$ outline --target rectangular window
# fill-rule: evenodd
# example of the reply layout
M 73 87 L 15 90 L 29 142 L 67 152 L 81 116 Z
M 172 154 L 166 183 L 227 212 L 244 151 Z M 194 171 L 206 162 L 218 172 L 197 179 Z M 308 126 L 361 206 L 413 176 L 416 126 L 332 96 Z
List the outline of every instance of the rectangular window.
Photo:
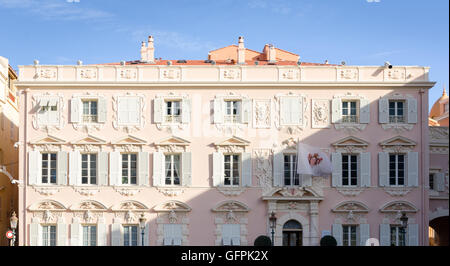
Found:
M 224 155 L 224 185 L 229 186 L 239 186 L 240 168 L 240 156 L 236 154 L 227 154 L 229 155 Z
M 136 97 L 124 96 L 122 97 L 118 97 L 118 121 L 119 125 L 137 125 L 140 123 L 141 119 L 141 111 L 140 104 L 141 106 L 141 101 L 140 97 Z
M 405 229 L 399 226 L 395 225 L 391 225 L 390 230 L 391 242 L 391 246 L 405 246 L 406 244 L 406 234 Z
M 432 190 L 434 190 L 434 175 L 435 174 L 431 173 L 429 175 L 429 188 Z
M 38 113 L 38 119 L 39 123 L 46 124 L 57 124 L 59 120 L 59 113 L 57 103 L 58 105 L 58 100 L 56 99 L 52 99 L 46 100 L 44 99 L 40 101 L 42 105 Z
M 133 184 L 133 185 L 137 184 L 136 179 L 137 181 L 137 154 L 122 154 L 122 184 Z
M 405 105 L 404 101 L 398 100 L 390 100 L 389 103 L 389 122 L 392 123 L 403 123 L 405 122 L 404 109 Z
M 95 100 L 84 100 L 82 101 L 83 109 L 83 122 L 88 123 L 93 123 L 97 122 L 97 101 Z
M 177 101 L 173 100 L 171 101 L 166 101 L 165 104 L 166 105 L 165 112 L 165 122 L 170 123 L 181 123 L 181 118 L 182 120 L 181 113 L 181 101 Z
M 89 184 L 93 185 L 97 184 L 97 154 L 81 154 L 82 162 L 82 184 Z
M 240 121 L 241 105 L 241 101 L 239 100 L 232 100 L 228 101 L 225 101 L 225 113 L 224 122 L 227 123 L 239 123 Z
M 357 123 L 359 122 L 358 117 L 358 101 L 342 101 L 342 122 L 345 123 Z
M 45 246 L 56 246 L 56 226 L 54 225 L 44 225 L 46 226 L 42 226 L 42 245 Z
M 404 186 L 405 184 L 405 155 L 403 154 L 389 154 L 389 184 L 392 186 Z
M 358 160 L 357 155 L 342 154 L 342 185 L 345 186 L 357 186 L 358 172 Z
M 125 226 L 123 227 L 124 231 L 124 246 L 137 246 L 138 228 L 137 226 Z
M 57 174 L 57 154 L 55 153 L 42 153 L 42 183 L 45 184 L 56 184 Z
M 97 244 L 97 227 L 94 225 L 85 225 L 87 226 L 82 226 L 83 232 L 83 246 L 96 246 Z
M 287 186 L 299 186 L 299 174 L 297 174 L 297 159 L 296 154 L 284 154 L 284 185 Z
M 169 154 L 165 155 L 165 184 L 168 185 L 180 185 L 180 154 Z
M 343 246 L 356 246 L 357 244 L 357 226 L 355 225 L 344 225 L 342 226 L 343 232 Z

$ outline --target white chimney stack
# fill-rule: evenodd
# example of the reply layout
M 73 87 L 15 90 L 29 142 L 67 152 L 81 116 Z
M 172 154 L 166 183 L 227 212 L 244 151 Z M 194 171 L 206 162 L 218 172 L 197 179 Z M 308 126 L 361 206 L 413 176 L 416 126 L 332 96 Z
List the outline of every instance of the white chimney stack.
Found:
M 276 53 L 275 48 L 271 43 L 269 46 L 268 57 L 269 64 L 270 63 L 275 63 L 276 61 Z
M 146 62 L 147 60 L 147 50 L 145 42 L 143 41 L 141 45 L 141 62 Z
M 238 44 L 238 48 L 237 63 L 240 64 L 245 64 L 245 54 L 244 39 L 241 35 L 239 38 Z
M 151 36 L 148 37 L 147 54 L 147 62 L 150 63 L 155 63 L 154 52 L 154 48 L 153 37 Z

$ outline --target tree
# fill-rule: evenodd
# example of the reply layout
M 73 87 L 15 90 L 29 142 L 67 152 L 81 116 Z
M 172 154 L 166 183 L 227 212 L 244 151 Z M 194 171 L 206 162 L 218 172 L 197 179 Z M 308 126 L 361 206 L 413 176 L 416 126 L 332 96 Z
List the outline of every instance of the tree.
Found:
M 257 237 L 254 242 L 254 246 L 272 246 L 272 242 L 270 238 L 269 237 L 264 235 L 261 235 Z
M 335 238 L 333 236 L 329 235 L 322 237 L 320 241 L 320 246 L 337 246 L 337 242 Z

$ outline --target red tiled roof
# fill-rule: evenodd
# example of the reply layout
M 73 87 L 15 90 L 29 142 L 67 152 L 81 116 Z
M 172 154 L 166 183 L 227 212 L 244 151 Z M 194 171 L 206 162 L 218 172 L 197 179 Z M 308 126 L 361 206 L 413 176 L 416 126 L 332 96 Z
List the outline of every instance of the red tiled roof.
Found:
M 171 61 L 172 65 L 213 65 L 209 62 L 204 60 L 186 60 L 185 59 L 186 63 L 177 63 L 177 60 L 155 60 L 155 64 L 145 63 L 138 60 L 133 61 L 126 61 L 124 65 L 168 65 L 168 62 Z M 251 61 L 246 61 L 246 65 L 250 66 L 251 65 L 255 65 L 255 62 L 258 62 L 258 65 L 297 65 L 297 62 L 293 61 L 278 61 L 275 63 L 270 63 L 264 60 L 258 61 L 253 60 Z M 307 62 L 301 62 L 301 66 L 339 66 L 335 64 L 312 63 Z M 230 61 L 222 60 L 215 61 L 216 65 L 236 65 L 236 63 L 233 59 L 230 63 Z M 116 62 L 114 63 L 92 64 L 95 65 L 120 65 L 120 62 Z

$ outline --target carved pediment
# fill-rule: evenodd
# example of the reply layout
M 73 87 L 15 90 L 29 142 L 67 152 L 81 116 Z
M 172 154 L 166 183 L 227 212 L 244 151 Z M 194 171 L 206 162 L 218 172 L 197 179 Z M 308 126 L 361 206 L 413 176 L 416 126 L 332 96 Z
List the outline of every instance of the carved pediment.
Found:
M 336 205 L 337 206 L 332 209 L 332 212 L 362 212 L 366 213 L 369 212 L 369 208 L 364 204 L 360 202 L 356 201 L 346 201 Z
M 236 136 L 232 136 L 232 137 L 219 142 L 214 143 L 214 145 L 219 146 L 246 146 L 250 144 L 250 142 L 244 139 L 240 138 Z
M 186 146 L 190 144 L 190 142 L 189 141 L 179 137 L 175 136 L 171 136 L 171 137 L 166 138 L 154 143 L 156 146 L 171 145 L 177 145 Z
M 290 200 L 299 200 L 313 198 L 317 198 L 321 199 L 321 195 L 320 195 L 313 190 L 309 188 L 305 187 L 285 187 L 281 188 L 277 188 L 268 193 L 268 195 L 263 197 L 263 200 L 268 200 L 272 199 L 285 200 L 283 199 Z
M 116 205 L 111 208 L 112 211 L 125 211 L 123 212 L 132 211 L 149 211 L 149 208 L 141 202 L 131 200 L 129 201 L 125 201 L 120 203 Z
M 245 204 L 241 202 L 233 200 L 227 200 L 229 201 L 224 201 L 215 206 L 212 210 L 212 211 L 217 212 L 231 212 L 229 211 L 236 212 L 246 212 L 250 211 L 249 207 Z
M 418 210 L 413 204 L 406 201 L 392 201 L 394 202 L 390 202 L 381 207 L 379 211 L 382 212 L 387 213 L 392 212 L 396 213 L 397 212 L 417 212 Z
M 44 200 L 39 202 L 38 202 L 31 205 L 28 209 L 30 211 L 64 211 L 68 209 L 61 203 L 54 200 Z
M 66 144 L 66 141 L 57 137 L 50 135 L 45 136 L 45 137 L 30 141 L 29 143 L 33 145 L 45 145 L 49 144 L 54 145 L 61 145 Z
M 333 143 L 332 144 L 333 146 L 338 147 L 345 147 L 349 146 L 362 147 L 366 148 L 369 144 L 369 143 L 359 138 L 353 136 L 349 136 Z
M 126 136 L 111 142 L 112 145 L 143 145 L 147 144 L 147 141 L 144 140 L 131 135 L 128 135 Z
M 186 204 L 182 202 L 178 201 L 168 201 L 154 207 L 154 210 L 157 212 L 173 212 L 171 211 L 178 212 L 187 212 L 191 211 L 191 208 Z
M 410 146 L 412 147 L 416 146 L 417 143 L 412 140 L 409 139 L 401 136 L 397 136 L 381 142 L 378 144 L 383 147 L 394 146 Z
M 106 144 L 106 141 L 102 139 L 89 134 L 88 135 L 79 139 L 72 141 L 71 144 L 76 145 L 101 145 Z
M 70 209 L 73 211 L 106 211 L 107 209 L 107 207 L 101 203 L 97 201 L 91 200 L 86 200 L 74 205 L 72 205 Z

